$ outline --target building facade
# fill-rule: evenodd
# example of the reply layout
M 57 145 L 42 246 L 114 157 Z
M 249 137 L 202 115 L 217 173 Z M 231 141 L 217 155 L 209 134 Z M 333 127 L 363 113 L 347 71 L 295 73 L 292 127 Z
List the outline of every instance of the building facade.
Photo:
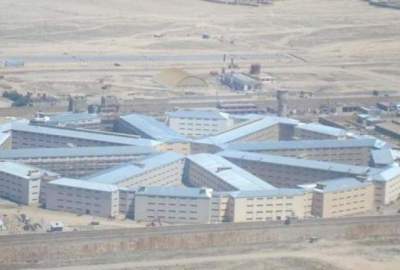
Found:
M 23 204 L 27 205 L 34 204 L 38 204 L 39 200 L 41 183 L 42 177 L 43 179 L 44 172 L 36 168 L 22 164 L 13 162 L 5 161 L 0 161 L 0 197 L 6 198 L 19 204 Z
M 125 164 L 85 177 L 86 181 L 99 183 L 117 185 L 118 187 L 129 188 L 136 188 L 142 186 L 181 186 L 184 166 L 184 156 L 171 152 L 166 152 L 137 162 Z
M 317 217 L 328 218 L 361 214 L 371 210 L 374 208 L 374 185 L 370 182 L 361 182 L 353 178 L 341 178 L 317 183 L 313 191 L 312 214 Z
M 109 218 L 113 218 L 117 216 L 119 212 L 119 192 L 117 186 L 89 182 L 80 180 L 64 178 L 61 178 L 56 180 L 48 182 L 46 185 L 46 193 L 44 206 L 48 209 L 60 211 L 104 217 Z
M 169 112 L 166 113 L 167 119 L 167 123 L 170 128 L 183 135 L 193 138 L 199 138 L 216 134 L 224 131 L 233 127 L 234 123 L 233 119 L 228 114 L 220 112 L 217 110 L 177 110 L 179 111 Z
M 210 223 L 211 219 L 210 214 L 210 206 L 212 194 L 212 190 L 204 188 L 189 188 L 183 187 L 179 188 L 175 187 L 143 187 L 138 189 L 135 196 L 135 219 L 139 221 L 152 221 L 172 223 L 196 223 L 205 224 Z

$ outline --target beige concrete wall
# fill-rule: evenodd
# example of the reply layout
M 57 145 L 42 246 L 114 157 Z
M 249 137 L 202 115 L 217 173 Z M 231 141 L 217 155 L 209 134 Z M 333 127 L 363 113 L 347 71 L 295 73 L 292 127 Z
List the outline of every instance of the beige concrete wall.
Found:
M 287 218 L 293 218 L 304 219 L 307 214 L 307 201 L 306 194 L 302 195 L 290 196 L 255 197 L 241 198 L 235 198 L 231 200 L 233 211 L 232 222 L 252 222 L 259 221 L 280 220 L 284 220 Z
M 373 209 L 374 207 L 374 187 L 371 182 L 371 184 L 363 187 L 355 188 L 334 192 L 328 192 L 314 191 L 312 210 L 313 215 L 325 218 L 337 217 L 353 215 L 364 213 Z
M 106 146 L 119 145 L 117 144 L 104 142 L 92 140 L 81 139 L 66 137 L 57 136 L 49 135 L 42 133 L 37 133 L 12 130 L 12 149 L 27 148 L 49 147 L 47 148 L 55 147 L 66 147 L 70 144 L 83 147 L 86 146 Z
M 186 136 L 195 138 L 197 137 L 201 137 L 213 135 L 225 131 L 233 126 L 233 120 L 228 118 L 229 119 L 213 119 L 183 118 L 179 118 L 172 117 L 168 118 L 168 126 L 177 132 Z
M 249 160 L 237 159 L 231 158 L 227 159 L 267 182 L 274 186 L 279 187 L 287 188 L 288 187 L 294 188 L 301 184 L 310 183 L 316 182 L 324 180 L 337 178 L 341 177 L 346 176 L 346 174 L 320 170 L 316 169 L 310 169 L 306 168 L 283 165 L 277 166 L 279 165 Z
M 229 202 L 233 199 L 228 195 L 230 194 L 213 194 L 213 196 L 211 199 L 211 223 L 232 222 L 232 218 L 233 214 L 232 204 Z
M 352 148 L 324 148 L 302 149 L 288 149 L 268 150 L 256 151 L 256 152 L 268 154 L 307 159 L 311 160 L 326 161 L 347 164 L 363 166 L 368 166 L 370 158 L 370 150 L 368 147 Z
M 279 140 L 280 129 L 278 123 L 274 125 L 266 128 L 243 137 L 241 137 L 235 140 L 230 142 L 230 143 L 237 142 L 243 142 L 256 141 L 275 140 L 275 141 Z
M 35 204 L 39 203 L 39 199 L 40 191 L 41 180 L 40 176 L 33 176 L 29 178 L 23 178 L 16 175 L 12 175 L 4 172 L 0 172 L 0 196 L 8 199 L 17 203 L 28 205 L 31 204 Z
M 182 181 L 184 164 L 184 160 L 182 159 L 158 167 L 148 170 L 143 173 L 139 175 L 135 175 L 131 177 L 127 177 L 127 179 L 118 183 L 117 186 L 125 188 L 132 188 L 142 186 L 178 186 L 182 185 Z
M 294 131 L 294 135 L 297 139 L 304 140 L 315 140 L 334 139 L 338 139 L 336 138 L 338 137 L 327 134 L 315 132 L 299 128 L 295 127 Z
M 395 177 L 389 181 L 375 181 L 373 182 L 375 189 L 375 204 L 376 206 L 380 206 L 385 204 L 389 204 L 396 201 L 400 198 L 400 176 L 396 176 L 398 177 Z
M 205 224 L 210 223 L 211 219 L 210 214 L 210 208 L 211 198 L 192 198 L 184 197 L 162 196 L 148 196 L 141 194 L 136 194 L 135 199 L 135 220 L 140 221 L 158 221 L 170 223 L 191 224 Z
M 54 184 L 46 184 L 46 196 L 45 200 L 47 209 L 61 211 L 105 217 L 116 217 L 119 212 L 119 195 L 118 191 L 109 192 L 66 186 Z
M 207 187 L 211 188 L 215 191 L 232 191 L 236 190 L 236 189 L 215 175 L 200 166 L 189 160 L 187 160 L 185 171 L 185 178 L 184 180 L 187 185 L 197 187 Z

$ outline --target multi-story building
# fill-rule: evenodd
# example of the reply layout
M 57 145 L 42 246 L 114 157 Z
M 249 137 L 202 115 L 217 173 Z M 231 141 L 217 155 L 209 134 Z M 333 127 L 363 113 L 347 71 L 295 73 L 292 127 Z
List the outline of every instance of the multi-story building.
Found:
M 252 174 L 246 171 L 220 156 L 208 154 L 195 154 L 187 157 L 184 176 L 184 181 L 187 185 L 197 187 L 209 187 L 216 191 L 226 191 L 249 190 L 263 190 L 274 189 L 274 187 Z
M 44 203 L 45 208 L 52 210 L 71 212 L 74 213 L 91 215 L 103 217 L 116 217 L 119 212 L 119 192 L 117 186 L 91 182 L 81 180 L 65 178 L 61 178 L 56 180 L 48 182 L 46 185 L 46 193 Z
M 245 191 L 232 192 L 230 203 L 228 207 L 230 211 L 228 215 L 232 222 L 249 222 L 275 220 L 284 220 L 288 218 L 303 219 L 310 216 L 311 208 L 311 193 L 308 193 L 301 189 L 275 189 L 271 190 Z
M 181 134 L 193 138 L 198 138 L 213 135 L 224 131 L 233 127 L 235 121 L 226 113 L 220 112 L 215 109 L 196 109 L 191 110 L 189 109 L 177 110 L 179 111 L 169 112 L 166 113 L 168 126 L 172 129 Z
M 173 152 L 166 152 L 143 160 L 122 165 L 85 177 L 87 181 L 92 182 L 117 185 L 119 187 L 130 188 L 134 188 L 142 186 L 178 186 L 182 185 L 182 178 L 184 163 L 184 158 L 183 156 Z
M 387 147 L 385 148 L 373 150 L 371 152 L 371 162 L 374 167 L 383 167 L 390 166 L 394 164 L 395 164 L 396 156 L 391 148 Z
M 301 184 L 310 183 L 331 179 L 345 177 L 351 177 L 363 175 L 367 175 L 370 171 L 370 167 L 349 165 L 330 162 L 317 161 L 263 154 L 235 151 L 223 151 L 218 154 L 274 186 L 282 188 L 294 188 Z
M 400 200 L 400 167 L 396 166 L 392 166 L 379 170 L 370 176 L 370 180 L 371 179 L 375 187 L 375 205 L 378 206 L 389 204 L 396 201 Z
M 23 148 L 46 148 L 69 147 L 74 146 L 78 147 L 101 146 L 109 146 L 128 145 L 153 147 L 161 143 L 153 140 L 140 138 L 133 136 L 104 132 L 99 132 L 91 130 L 78 130 L 62 128 L 35 126 L 23 123 L 17 123 L 19 122 L 10 124 L 10 128 L 12 136 L 12 148 L 16 149 Z
M 0 197 L 6 198 L 17 203 L 26 205 L 39 203 L 40 190 L 41 182 L 43 176 L 45 172 L 36 168 L 22 164 L 6 161 L 0 161 Z
M 210 208 L 211 223 L 215 223 L 228 222 L 232 220 L 231 215 L 232 217 L 232 210 L 229 208 L 232 206 L 231 201 L 231 192 L 213 192 L 211 200 L 211 210 Z
M 316 183 L 313 193 L 312 210 L 312 215 L 320 217 L 327 218 L 344 216 L 361 214 L 373 209 L 374 205 L 374 185 L 370 182 L 362 182 L 354 178 L 340 178 Z
M 307 123 L 309 124 L 300 123 L 295 127 L 294 132 L 294 138 L 302 140 L 313 140 L 336 139 L 345 139 L 350 134 L 347 134 L 346 130 L 341 129 L 328 126 L 316 123 Z
M 246 122 L 239 126 L 216 135 L 201 139 L 192 142 L 192 154 L 210 151 L 210 147 L 212 149 L 217 148 L 223 145 L 228 144 L 242 142 L 261 141 L 270 140 L 274 141 L 291 139 L 294 131 L 294 127 L 298 122 L 298 121 L 286 118 L 272 117 L 264 117 L 260 119 L 256 119 L 252 121 Z
M 0 151 L 0 160 L 11 160 L 59 173 L 61 176 L 75 178 L 93 174 L 101 170 L 104 170 L 120 164 L 132 161 L 137 161 L 148 157 L 157 153 L 152 147 L 134 146 L 106 146 L 104 147 L 84 147 L 62 148 L 29 148 L 5 150 Z
M 384 142 L 373 138 L 357 138 L 359 139 L 337 140 L 328 139 L 326 140 L 313 140 L 291 141 L 283 141 L 273 142 L 269 141 L 259 142 L 252 142 L 229 144 L 223 147 L 228 150 L 235 150 L 249 152 L 253 152 L 280 156 L 293 157 L 312 160 L 325 161 L 362 166 L 369 166 L 372 158 L 377 163 L 385 162 L 385 165 L 391 164 L 388 158 L 381 158 L 387 156 L 387 152 L 390 152 L 390 149 L 381 149 L 387 146 Z
M 133 219 L 135 218 L 135 196 L 137 189 L 133 188 L 134 189 L 124 188 L 119 188 L 119 212 L 125 217 Z
M 130 115 L 121 116 L 115 125 L 115 131 L 125 133 L 135 134 L 144 138 L 162 141 L 184 141 L 187 139 L 183 136 L 170 128 L 165 124 L 149 116 L 137 114 L 128 114 Z
M 202 188 L 172 187 L 142 187 L 137 190 L 135 197 L 135 219 L 141 221 L 152 221 L 174 223 L 201 223 L 203 224 L 210 223 L 211 219 L 210 214 L 210 208 L 212 193 L 212 189 Z
M 98 130 L 102 129 L 101 119 L 98 115 L 94 113 L 82 112 L 77 113 L 71 112 L 65 112 L 57 114 L 51 115 L 42 113 L 38 113 L 35 118 L 30 121 L 31 124 L 36 125 L 40 125 L 54 127 L 82 128 L 85 129 L 98 129 Z

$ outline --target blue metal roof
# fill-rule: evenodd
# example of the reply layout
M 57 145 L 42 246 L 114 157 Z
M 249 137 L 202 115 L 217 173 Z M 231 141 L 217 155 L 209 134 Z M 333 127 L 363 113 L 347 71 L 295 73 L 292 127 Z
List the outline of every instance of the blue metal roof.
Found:
M 73 179 L 69 178 L 59 178 L 59 179 L 48 182 L 49 184 L 69 187 L 82 189 L 99 191 L 108 192 L 113 192 L 118 190 L 118 187 L 114 185 L 103 184 L 103 183 L 90 182 L 82 180 Z
M 237 166 L 231 162 L 225 159 L 220 156 L 209 154 L 202 153 L 202 154 L 191 155 L 187 157 L 187 159 L 203 168 L 234 188 L 238 190 L 257 190 L 274 189 L 276 188 L 261 179 Z
M 357 148 L 361 147 L 376 148 L 381 147 L 377 142 L 378 140 L 374 139 L 364 138 L 362 139 L 358 139 L 338 140 L 334 139 L 322 140 L 304 140 L 282 141 L 273 141 L 251 142 L 234 143 L 225 145 L 222 148 L 226 149 L 244 151 L 254 151 L 290 149 L 313 149 L 336 148 Z
M 268 116 L 261 119 L 250 122 L 247 122 L 240 126 L 216 135 L 212 136 L 202 139 L 196 141 L 196 142 L 209 144 L 215 144 L 220 145 L 225 144 L 239 140 L 241 138 L 262 130 L 273 126 L 279 124 L 286 124 L 297 125 L 298 121 L 285 118 L 273 117 Z
M 231 192 L 231 196 L 235 198 L 246 198 L 265 197 L 284 197 L 301 196 L 305 194 L 305 190 L 303 189 L 278 188 L 275 189 L 267 190 L 245 191 L 239 191 Z
M 144 195 L 145 196 L 156 196 L 175 197 L 198 198 L 211 198 L 212 193 L 212 189 L 201 188 L 183 187 L 140 187 L 136 192 L 136 196 Z
M 227 150 L 217 154 L 225 158 L 239 159 L 273 164 L 286 166 L 306 168 L 310 169 L 328 171 L 350 174 L 355 175 L 365 175 L 371 171 L 371 168 L 363 166 L 358 166 L 342 164 L 330 162 L 309 160 L 302 159 L 296 158 L 279 156 L 275 155 L 263 154 L 248 152 L 234 151 Z
M 372 172 L 370 175 L 372 180 L 374 181 L 383 182 L 387 182 L 392 180 L 395 178 L 400 177 L 400 167 L 396 166 L 390 166 L 388 167 L 378 171 L 376 169 L 373 174 Z
M 158 145 L 162 142 L 152 140 L 140 138 L 135 138 L 119 134 L 115 134 L 85 130 L 77 130 L 62 128 L 50 127 L 36 126 L 20 123 L 14 123 L 11 125 L 11 129 L 14 130 L 35 133 L 65 137 L 69 137 L 77 139 L 104 142 L 115 144 L 124 145 L 150 146 Z
M 354 178 L 337 178 L 339 179 L 334 179 L 325 181 L 317 182 L 316 184 L 315 191 L 324 192 L 334 192 L 348 190 L 364 187 L 372 184 L 370 183 L 372 182 L 361 182 Z
M 123 121 L 131 126 L 135 129 L 140 131 L 141 135 L 145 136 L 148 138 L 162 141 L 179 140 L 187 140 L 184 136 L 176 132 L 170 128 L 165 124 L 149 116 L 137 114 L 131 114 L 120 117 Z
M 328 126 L 317 123 L 310 123 L 306 124 L 302 123 L 295 127 L 298 129 L 301 129 L 318 133 L 329 135 L 337 137 L 341 137 L 346 136 L 346 130 L 341 129 Z
M 173 162 L 184 159 L 184 156 L 183 156 L 174 152 L 167 152 L 142 160 L 136 163 L 130 163 L 117 166 L 97 173 L 86 177 L 84 179 L 91 182 L 95 182 L 109 184 L 117 184 L 122 181 L 142 174 L 146 172 Z
M 229 118 L 229 114 L 224 113 L 217 110 L 197 110 L 193 109 L 193 110 L 188 109 L 186 110 L 180 110 L 172 112 L 167 112 L 166 115 L 171 118 L 184 118 L 203 119 L 207 119 L 212 120 L 210 119 L 221 120 L 225 120 Z
M 2 172 L 22 178 L 26 179 L 30 179 L 31 177 L 31 172 L 33 171 L 37 171 L 42 174 L 46 171 L 27 165 L 19 163 L 8 161 L 0 161 L 0 171 Z
M 371 151 L 372 157 L 372 159 L 375 165 L 389 165 L 393 163 L 394 161 L 394 157 L 391 149 L 378 149 L 380 150 L 375 150 Z
M 0 159 L 7 159 L 30 158 L 53 157 L 66 157 L 83 156 L 81 157 L 90 156 L 119 156 L 142 155 L 149 155 L 157 153 L 153 148 L 149 147 L 137 146 L 105 146 L 103 147 L 83 147 L 61 148 L 33 148 L 11 149 L 5 149 L 0 151 Z

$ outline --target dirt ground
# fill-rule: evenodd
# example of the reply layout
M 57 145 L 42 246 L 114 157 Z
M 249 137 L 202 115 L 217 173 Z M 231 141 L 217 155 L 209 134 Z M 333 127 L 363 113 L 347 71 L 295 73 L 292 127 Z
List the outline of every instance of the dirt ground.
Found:
M 223 54 L 234 55 L 241 71 L 246 71 L 250 63 L 259 62 L 263 67 L 262 78 L 273 78 L 264 84 L 266 91 L 278 88 L 293 90 L 307 90 L 322 94 L 352 91 L 365 92 L 380 90 L 397 91 L 400 83 L 400 10 L 373 6 L 361 0 L 280 0 L 271 5 L 256 7 L 221 5 L 199 0 L 161 0 L 143 1 L 121 0 L 106 1 L 78 0 L 65 1 L 57 0 L 20 1 L 4 0 L 0 2 L 0 60 L 13 59 L 25 59 L 25 68 L 1 68 L 0 90 L 13 89 L 63 96 L 72 93 L 88 94 L 94 96 L 112 93 L 124 98 L 180 95 L 166 91 L 151 78 L 162 69 L 172 67 L 182 67 L 195 74 L 205 75 L 214 70 L 219 71 L 223 65 Z M 215 91 L 211 85 L 210 89 L 201 89 L 197 94 L 214 95 Z M 201 38 L 204 33 L 210 35 L 208 39 Z M 228 93 L 227 89 L 222 89 L 220 95 Z
M 52 268 L 54 270 L 148 270 L 168 270 L 172 269 L 185 270 L 192 269 L 199 270 L 212 269 L 235 270 L 244 269 L 267 270 L 364 270 L 398 270 L 400 266 L 400 241 L 396 239 L 372 239 L 360 241 L 326 241 L 322 239 L 315 243 L 296 243 L 290 244 L 256 245 L 238 247 L 212 248 L 198 250 L 143 253 L 131 254 L 121 254 L 116 257 L 108 258 L 96 265 Z
M 4 223 L 8 230 L 0 231 L 0 235 L 5 234 L 19 234 L 26 233 L 43 232 L 47 230 L 51 222 L 61 221 L 65 227 L 65 231 L 80 230 L 96 230 L 105 229 L 126 228 L 143 227 L 147 225 L 143 223 L 138 223 L 129 219 L 121 219 L 113 220 L 104 218 L 85 215 L 78 215 L 71 213 L 47 210 L 33 206 L 18 206 L 17 204 L 4 200 L 0 200 L 0 218 Z M 24 231 L 23 227 L 24 225 L 20 219 L 21 214 L 24 214 L 31 219 L 31 224 L 41 224 L 36 231 Z M 98 222 L 100 225 L 90 225 L 93 221 Z

